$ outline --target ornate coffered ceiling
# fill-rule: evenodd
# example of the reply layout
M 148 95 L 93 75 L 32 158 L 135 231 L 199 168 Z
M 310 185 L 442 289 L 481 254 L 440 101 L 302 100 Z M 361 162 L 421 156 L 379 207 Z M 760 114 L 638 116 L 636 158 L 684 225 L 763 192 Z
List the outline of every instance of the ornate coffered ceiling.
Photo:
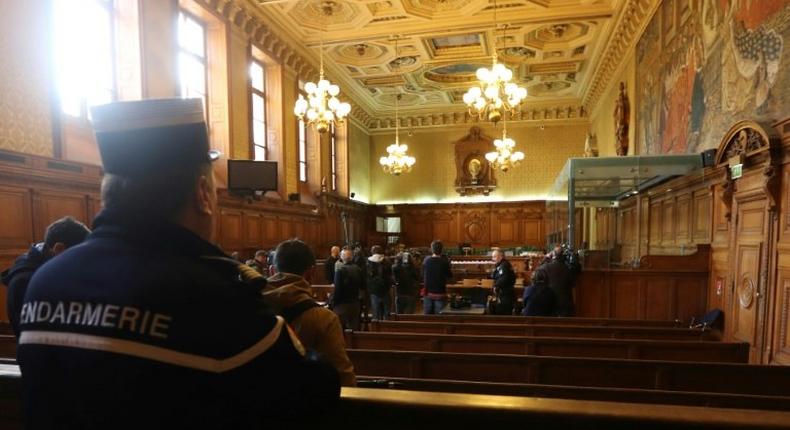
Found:
M 343 93 L 371 114 L 371 120 L 380 122 L 392 116 L 395 94 L 403 93 L 400 104 L 405 117 L 465 112 L 461 95 L 476 81 L 475 72 L 478 67 L 489 66 L 495 48 L 501 60 L 513 70 L 517 81 L 528 88 L 527 111 L 563 108 L 583 116 L 582 101 L 593 80 L 594 70 L 613 31 L 615 18 L 628 0 L 497 0 L 498 30 L 493 29 L 494 1 L 487 0 L 249 0 L 286 39 L 307 49 L 317 60 L 320 43 L 323 43 L 326 67 L 330 77 L 341 85 Z M 399 39 L 396 53 L 394 38 Z

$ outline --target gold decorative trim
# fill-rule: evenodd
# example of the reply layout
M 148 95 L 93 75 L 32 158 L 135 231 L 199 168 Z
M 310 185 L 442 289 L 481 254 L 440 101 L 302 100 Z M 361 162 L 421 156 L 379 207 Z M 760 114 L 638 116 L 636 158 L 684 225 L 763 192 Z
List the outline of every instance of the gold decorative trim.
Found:
M 561 105 L 559 106 L 552 106 L 525 108 L 508 120 L 515 123 L 524 122 L 543 122 L 587 120 L 587 112 L 582 105 Z M 458 125 L 471 125 L 478 122 L 477 117 L 470 116 L 467 111 L 456 111 L 454 112 L 441 112 L 409 115 L 400 117 L 400 127 L 409 128 L 416 128 Z M 366 125 L 371 132 L 381 130 L 395 129 L 395 117 L 384 117 L 382 118 L 372 118 Z
M 598 100 L 609 86 L 612 79 L 616 77 L 616 73 L 624 63 L 628 50 L 634 47 L 662 0 L 627 0 L 617 20 L 613 23 L 614 27 L 612 35 L 608 41 L 603 54 L 603 58 L 596 67 L 593 78 L 583 97 L 583 105 L 591 113 Z
M 268 18 L 254 7 L 244 7 L 248 2 L 241 0 L 195 0 L 197 3 L 225 19 L 227 23 L 231 24 L 248 35 L 250 40 L 284 65 L 293 69 L 298 76 L 306 80 L 318 80 L 318 69 L 312 62 L 301 55 L 287 42 L 272 30 L 271 26 L 267 24 Z M 349 97 L 348 101 L 352 107 L 350 117 L 363 124 L 367 123 L 372 116 L 356 101 Z

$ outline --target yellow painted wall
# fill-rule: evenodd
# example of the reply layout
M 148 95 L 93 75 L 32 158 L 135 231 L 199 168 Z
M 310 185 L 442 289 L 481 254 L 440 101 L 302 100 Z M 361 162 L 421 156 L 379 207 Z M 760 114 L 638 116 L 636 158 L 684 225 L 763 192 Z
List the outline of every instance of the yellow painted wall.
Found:
M 395 139 L 393 134 L 372 136 L 370 158 L 371 202 L 379 204 L 390 203 L 421 203 L 538 200 L 547 198 L 557 174 L 569 157 L 582 156 L 588 124 L 547 124 L 542 131 L 536 124 L 509 126 L 509 134 L 516 142 L 517 148 L 525 153 L 526 159 L 520 166 L 506 173 L 499 172 L 495 174 L 499 187 L 488 196 L 460 197 L 454 189 L 456 170 L 453 142 L 468 134 L 468 128 L 437 129 L 433 131 L 415 130 L 413 136 L 401 134 L 401 143 L 409 144 L 409 153 L 417 158 L 412 172 L 397 177 L 384 173 L 379 164 L 379 158 L 386 153 L 386 147 Z M 501 126 L 495 130 L 491 124 L 481 124 L 484 133 L 494 137 L 501 136 Z
M 49 53 L 49 2 L 41 1 L 0 1 L 0 26 L 2 34 L 0 38 L 0 148 L 10 150 L 45 156 L 53 156 L 53 149 L 49 73 L 51 69 Z
M 349 191 L 355 193 L 354 199 L 363 202 L 369 203 L 371 196 L 371 166 L 370 160 L 371 158 L 371 138 L 367 132 L 357 126 L 349 120 L 348 125 L 348 137 L 349 181 L 350 186 Z
M 636 91 L 635 84 L 636 78 L 634 50 L 630 50 L 624 66 L 618 76 L 610 81 L 610 85 L 599 99 L 592 111 L 591 120 L 591 132 L 597 136 L 597 143 L 600 157 L 616 156 L 615 143 L 615 126 L 614 113 L 617 99 L 619 95 L 619 82 L 625 82 L 627 93 L 630 103 L 630 118 L 628 155 L 635 155 L 636 109 L 635 99 Z

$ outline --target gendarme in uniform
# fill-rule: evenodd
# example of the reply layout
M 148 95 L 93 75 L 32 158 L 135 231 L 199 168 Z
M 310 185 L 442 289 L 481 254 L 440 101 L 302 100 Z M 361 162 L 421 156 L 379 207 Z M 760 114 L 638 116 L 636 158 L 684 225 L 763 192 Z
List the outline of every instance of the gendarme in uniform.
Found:
M 94 221 L 94 231 L 83 244 L 71 248 L 39 269 L 28 287 L 20 319 L 21 331 L 18 359 L 23 373 L 24 403 L 28 428 L 260 428 L 265 423 L 293 427 L 294 419 L 334 407 L 340 393 L 336 372 L 327 364 L 305 358 L 304 350 L 284 322 L 261 304 L 260 287 L 239 281 L 237 264 L 199 234 L 181 223 L 127 202 L 104 208 Z M 206 170 L 211 161 L 201 101 L 168 99 L 116 103 L 94 108 L 92 115 L 105 173 L 134 181 L 167 185 L 168 179 Z M 205 210 L 206 222 L 213 222 L 213 211 Z M 186 210 L 195 204 L 189 197 Z M 195 188 L 184 191 L 196 195 Z

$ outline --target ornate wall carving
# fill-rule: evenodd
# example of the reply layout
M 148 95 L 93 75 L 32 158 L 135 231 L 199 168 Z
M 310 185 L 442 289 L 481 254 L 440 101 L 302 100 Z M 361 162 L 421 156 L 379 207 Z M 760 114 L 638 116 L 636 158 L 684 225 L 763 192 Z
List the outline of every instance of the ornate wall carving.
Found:
M 461 196 L 481 194 L 487 195 L 496 188 L 496 181 L 493 170 L 484 155 L 493 148 L 493 138 L 482 133 L 479 127 L 474 126 L 469 129 L 469 134 L 454 143 L 456 171 L 455 189 Z

